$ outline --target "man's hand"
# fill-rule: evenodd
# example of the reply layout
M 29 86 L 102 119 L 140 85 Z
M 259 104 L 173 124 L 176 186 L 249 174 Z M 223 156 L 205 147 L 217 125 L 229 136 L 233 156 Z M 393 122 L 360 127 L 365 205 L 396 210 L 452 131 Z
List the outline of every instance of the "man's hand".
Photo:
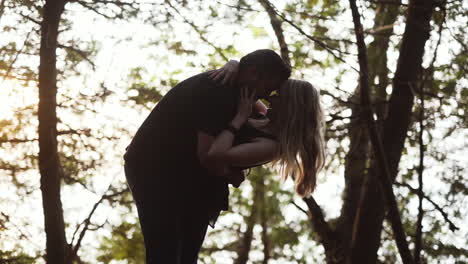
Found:
M 243 181 L 245 180 L 245 174 L 243 170 L 232 170 L 225 176 L 228 178 L 228 182 L 234 186 L 236 188 L 238 188 Z

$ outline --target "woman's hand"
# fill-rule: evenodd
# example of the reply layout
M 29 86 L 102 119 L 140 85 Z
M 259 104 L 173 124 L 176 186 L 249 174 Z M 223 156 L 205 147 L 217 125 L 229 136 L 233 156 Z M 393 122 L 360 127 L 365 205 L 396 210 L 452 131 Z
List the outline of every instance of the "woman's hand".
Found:
M 249 91 L 249 90 L 248 86 L 243 86 L 240 91 L 240 95 L 238 107 L 238 112 L 236 116 L 232 122 L 232 125 L 238 129 L 247 121 L 250 116 L 252 112 L 253 105 L 255 100 L 255 90 Z
M 239 68 L 239 62 L 235 60 L 230 60 L 230 61 L 226 63 L 223 67 L 212 71 L 208 74 L 210 78 L 217 82 L 221 82 L 222 84 L 226 84 L 233 85 L 237 77 L 238 72 Z

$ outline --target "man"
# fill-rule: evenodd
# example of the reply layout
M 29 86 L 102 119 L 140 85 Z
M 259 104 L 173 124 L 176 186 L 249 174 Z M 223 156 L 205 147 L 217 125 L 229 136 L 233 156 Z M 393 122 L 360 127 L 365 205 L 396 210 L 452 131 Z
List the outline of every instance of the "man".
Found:
M 146 249 L 146 263 L 151 264 L 190 264 L 197 263 L 198 253 L 205 237 L 208 224 L 218 216 L 220 210 L 227 210 L 228 182 L 239 184 L 239 173 L 233 172 L 238 177 L 230 179 L 214 175 L 201 166 L 198 157 L 198 134 L 202 133 L 215 136 L 227 127 L 232 118 L 236 113 L 240 88 L 245 86 L 254 87 L 258 98 L 263 98 L 279 88 L 290 75 L 290 69 L 275 52 L 268 50 L 257 50 L 240 59 L 238 75 L 233 86 L 222 85 L 210 79 L 207 72 L 200 74 L 183 81 L 170 90 L 155 107 L 136 133 L 124 156 L 126 177 L 136 203 Z

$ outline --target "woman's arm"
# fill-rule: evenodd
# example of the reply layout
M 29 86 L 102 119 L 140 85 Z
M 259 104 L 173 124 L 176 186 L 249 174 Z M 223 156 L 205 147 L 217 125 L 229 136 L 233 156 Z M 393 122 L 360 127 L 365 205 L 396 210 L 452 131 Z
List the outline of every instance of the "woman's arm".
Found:
M 228 135 L 220 135 L 216 138 L 213 137 L 203 132 L 198 132 L 198 155 L 202 166 L 208 169 L 218 176 L 225 176 L 233 173 L 232 167 L 251 167 L 268 162 L 274 159 L 277 151 L 277 143 L 273 140 L 265 138 L 255 138 L 252 142 L 233 146 L 227 146 L 223 152 L 220 148 L 218 151 L 213 151 L 215 142 L 217 144 L 226 144 L 229 139 Z M 235 178 L 231 180 L 236 180 Z
M 210 164 L 216 164 L 216 166 L 223 166 L 246 167 L 252 167 L 269 162 L 275 159 L 278 145 L 277 145 L 276 141 L 270 139 L 264 138 L 257 138 L 252 141 L 254 142 L 246 143 L 242 144 L 231 147 L 222 152 L 208 152 L 206 158 L 206 162 Z
M 253 142 L 239 145 L 233 147 L 233 144 L 235 136 L 233 132 L 229 130 L 223 130 L 216 138 L 210 139 L 208 135 L 199 132 L 199 142 L 205 145 L 199 147 L 199 155 L 202 162 L 218 175 L 224 175 L 229 171 L 229 167 L 235 166 L 244 167 L 252 166 L 271 161 L 276 153 L 277 144 L 273 140 L 262 138 L 256 138 Z M 233 127 L 238 130 L 246 121 L 252 112 L 252 106 L 254 98 L 254 93 L 249 94 L 248 87 L 243 87 L 240 92 L 240 97 L 237 115 L 233 119 L 230 124 Z
M 212 172 L 215 175 L 227 178 L 228 182 L 235 187 L 239 187 L 240 185 L 245 179 L 244 171 L 240 169 L 233 169 L 233 167 L 225 166 L 216 166 L 216 163 L 211 162 L 208 158 L 207 154 L 214 140 L 214 137 L 207 134 L 199 131 L 198 134 L 198 155 L 201 165 Z

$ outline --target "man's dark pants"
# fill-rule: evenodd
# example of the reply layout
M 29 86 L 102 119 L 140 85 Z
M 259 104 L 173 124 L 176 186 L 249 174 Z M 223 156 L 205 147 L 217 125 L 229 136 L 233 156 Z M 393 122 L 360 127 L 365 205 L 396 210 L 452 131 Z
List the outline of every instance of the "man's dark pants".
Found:
M 140 179 L 145 176 L 150 177 L 155 175 L 144 175 L 145 171 L 142 167 L 127 161 L 125 164 L 125 174 L 136 204 L 141 227 L 143 234 L 146 251 L 146 264 L 196 264 L 199 252 L 207 230 L 208 222 L 207 218 L 184 208 L 180 208 L 172 197 L 177 197 L 178 193 L 172 193 L 172 196 L 164 195 L 158 195 L 158 189 L 143 183 Z

